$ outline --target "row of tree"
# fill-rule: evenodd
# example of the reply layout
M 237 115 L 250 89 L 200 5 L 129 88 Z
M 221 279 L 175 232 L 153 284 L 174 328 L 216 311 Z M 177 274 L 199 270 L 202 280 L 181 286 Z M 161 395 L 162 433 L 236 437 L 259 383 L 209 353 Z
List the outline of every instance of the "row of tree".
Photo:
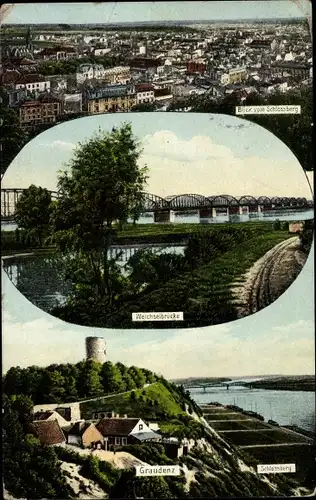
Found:
M 127 367 L 121 363 L 114 364 L 109 361 L 103 364 L 98 363 L 92 360 L 88 360 L 73 364 L 54 364 L 44 368 L 35 366 L 26 368 L 14 367 L 10 368 L 3 378 L 3 392 L 9 396 L 22 395 L 30 397 L 35 404 L 56 402 L 75 401 L 79 399 L 96 397 L 117 392 L 121 392 L 143 387 L 147 383 L 152 383 L 159 379 L 151 371 L 133 366 Z

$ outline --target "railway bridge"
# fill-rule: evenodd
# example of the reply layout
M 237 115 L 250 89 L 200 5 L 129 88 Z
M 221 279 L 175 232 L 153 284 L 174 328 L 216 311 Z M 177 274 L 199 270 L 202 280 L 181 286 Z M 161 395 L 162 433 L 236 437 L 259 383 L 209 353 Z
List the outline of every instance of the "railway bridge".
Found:
M 160 223 L 166 223 L 170 222 L 170 216 L 171 212 L 181 213 L 188 212 L 198 212 L 201 220 L 214 218 L 219 215 L 228 215 L 230 216 L 248 214 L 254 214 L 276 210 L 280 211 L 291 209 L 294 213 L 313 208 L 313 202 L 303 197 L 296 197 L 263 196 L 255 197 L 250 195 L 246 195 L 239 197 L 228 195 L 219 195 L 205 196 L 197 194 L 181 194 L 168 196 L 164 198 L 154 194 L 148 193 L 143 193 L 143 208 L 142 213 L 153 213 L 155 222 Z M 5 188 L 1 190 L 1 221 L 14 221 L 14 216 L 18 199 L 25 190 L 21 188 Z M 49 191 L 53 199 L 58 199 L 58 192 L 54 191 Z

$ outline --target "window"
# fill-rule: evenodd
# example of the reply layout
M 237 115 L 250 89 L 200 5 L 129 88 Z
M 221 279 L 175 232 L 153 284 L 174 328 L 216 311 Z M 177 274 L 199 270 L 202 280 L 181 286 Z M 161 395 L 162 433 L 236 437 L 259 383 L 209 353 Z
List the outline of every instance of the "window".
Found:
M 127 438 L 122 438 L 122 445 L 127 445 Z
M 139 424 L 139 430 L 143 430 L 143 424 Z
M 115 445 L 120 445 L 121 443 L 121 438 L 119 437 L 115 437 Z

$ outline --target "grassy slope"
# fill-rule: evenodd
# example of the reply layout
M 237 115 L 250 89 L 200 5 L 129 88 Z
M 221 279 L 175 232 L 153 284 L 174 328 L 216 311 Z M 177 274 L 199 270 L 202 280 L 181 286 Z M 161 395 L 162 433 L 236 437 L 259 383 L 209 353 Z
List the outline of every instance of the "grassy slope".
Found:
M 123 230 L 118 234 L 118 238 L 133 237 L 156 236 L 170 234 L 182 234 L 186 235 L 203 231 L 204 232 L 217 230 L 221 231 L 225 230 L 229 227 L 234 227 L 247 228 L 252 227 L 269 229 L 273 227 L 273 222 L 263 221 L 254 222 L 250 221 L 248 222 L 243 222 L 231 224 L 232 223 L 224 223 L 204 225 L 197 223 L 181 223 L 159 224 L 151 223 L 132 225 L 134 224 L 127 224 L 123 226 Z
M 165 284 L 158 289 L 144 296 L 142 299 L 143 306 L 148 300 L 150 307 L 155 303 L 155 310 L 160 310 L 161 305 L 166 305 L 166 296 L 171 299 L 170 307 L 175 307 L 177 300 L 183 305 L 183 296 L 190 298 L 197 302 L 207 299 L 216 300 L 216 297 L 230 300 L 230 287 L 233 282 L 239 278 L 260 258 L 269 250 L 279 243 L 293 236 L 284 231 L 273 231 L 251 238 L 207 264 L 195 270 Z M 180 289 L 182 292 L 181 296 L 179 293 Z M 152 296 L 155 300 L 150 300 Z M 173 308 L 172 311 L 177 310 Z
M 138 417 L 142 418 L 143 414 L 148 410 L 148 402 L 139 400 L 133 401 L 130 398 L 131 392 L 119 395 L 114 395 L 108 398 L 102 398 L 102 397 L 95 401 L 85 402 L 80 405 L 82 416 L 82 418 L 91 418 L 91 413 L 99 411 L 114 411 L 120 414 L 126 414 L 130 417 Z M 175 400 L 173 396 L 163 384 L 158 382 L 144 389 L 137 389 L 133 391 L 138 397 L 143 393 L 147 399 L 158 401 L 158 407 L 171 415 L 176 415 L 185 413 L 181 409 L 179 403 Z

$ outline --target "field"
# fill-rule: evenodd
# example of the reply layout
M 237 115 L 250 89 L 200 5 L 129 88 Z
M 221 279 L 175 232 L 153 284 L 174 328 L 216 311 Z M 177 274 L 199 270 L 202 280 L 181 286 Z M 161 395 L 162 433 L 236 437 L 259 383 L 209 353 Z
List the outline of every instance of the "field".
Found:
M 230 412 L 226 412 L 222 411 L 224 412 L 219 412 L 216 414 L 212 413 L 210 414 L 204 415 L 204 417 L 209 423 L 210 421 L 210 425 L 214 425 L 212 423 L 213 421 L 222 420 L 228 420 L 226 421 L 233 420 L 240 420 L 242 421 L 246 419 L 251 418 L 250 417 L 241 413 L 232 411 Z
M 244 273 L 260 258 L 268 251 L 281 242 L 293 236 L 285 231 L 270 230 L 266 228 L 255 227 L 250 230 L 247 238 L 233 248 L 215 257 L 209 262 L 189 272 L 186 272 L 164 284 L 159 283 L 156 289 L 143 294 L 140 300 L 124 306 L 108 326 L 115 327 L 131 327 L 130 313 L 139 311 L 143 312 L 172 311 L 184 311 L 184 320 L 180 325 L 176 322 L 153 324 L 148 321 L 147 328 L 173 328 L 206 326 L 231 321 L 237 319 L 237 311 L 231 288 L 241 281 Z M 143 328 L 141 324 L 132 326 L 135 327 Z M 239 229 L 243 226 L 235 225 Z M 215 229 L 216 233 L 222 229 Z
M 232 433 L 222 434 L 225 440 L 229 440 L 234 444 L 239 446 L 243 446 L 267 444 L 297 443 L 302 443 L 307 442 L 303 436 L 298 436 L 294 434 L 285 432 L 280 430 L 263 431 L 252 431 L 250 430 L 246 432 L 236 432 Z
M 238 226 L 239 229 L 252 228 L 257 230 L 270 231 L 273 227 L 273 222 L 261 221 L 253 222 L 252 220 L 248 222 L 215 224 L 203 225 L 196 223 L 183 223 L 157 224 L 153 223 L 141 224 L 127 224 L 123 225 L 123 229 L 118 234 L 117 238 L 135 238 L 154 237 L 164 235 L 181 235 L 186 236 L 200 232 L 217 231 L 221 232 L 226 230 L 230 227 L 234 227 Z
M 267 428 L 267 425 L 257 420 L 246 420 L 238 422 L 232 421 L 231 423 L 230 421 L 224 422 L 219 422 L 212 420 L 211 425 L 216 431 L 231 430 L 263 429 L 263 430 Z

